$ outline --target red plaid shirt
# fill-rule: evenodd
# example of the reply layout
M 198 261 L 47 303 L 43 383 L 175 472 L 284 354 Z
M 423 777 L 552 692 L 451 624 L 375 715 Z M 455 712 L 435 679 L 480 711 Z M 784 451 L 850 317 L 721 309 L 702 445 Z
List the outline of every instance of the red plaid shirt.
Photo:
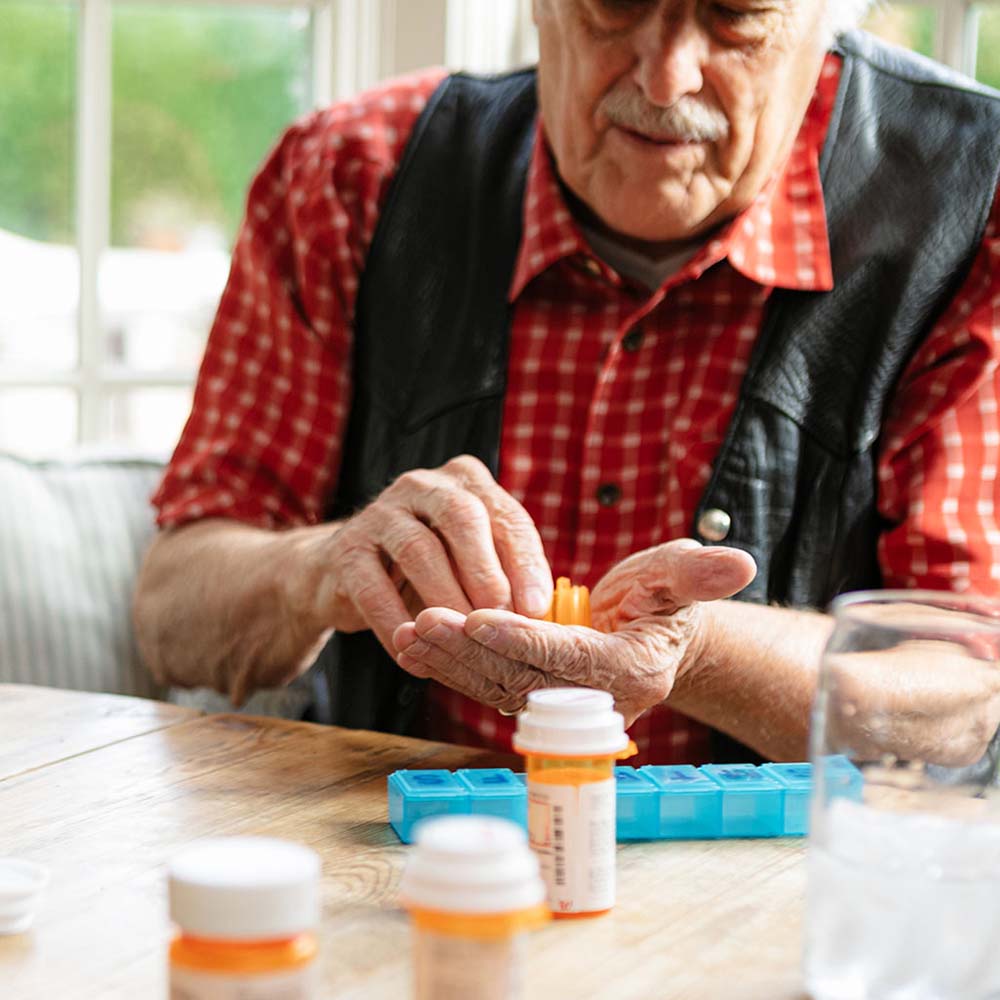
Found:
M 818 162 L 839 78 L 840 60 L 830 55 L 789 160 L 753 204 L 717 234 L 655 292 L 635 287 L 593 254 L 565 205 L 544 142 L 538 141 L 528 177 L 522 242 L 508 298 L 515 304 L 498 482 L 522 502 L 538 526 L 554 573 L 593 586 L 609 567 L 636 550 L 686 535 L 727 427 L 768 298 L 774 287 L 827 291 L 832 275 Z M 444 73 L 431 71 L 395 81 L 301 121 L 287 132 L 253 183 L 230 275 L 205 353 L 189 421 L 155 499 L 162 527 L 215 515 L 272 528 L 318 523 L 336 482 L 350 397 L 352 318 L 357 288 L 382 202 L 416 119 Z M 1000 537 L 994 511 L 1000 434 L 997 414 L 1000 325 L 1000 201 L 969 277 L 904 374 L 888 418 L 879 463 L 879 509 L 888 524 L 877 551 L 886 585 L 995 592 L 1000 572 Z M 706 728 L 662 705 L 643 716 L 630 730 L 644 762 L 704 761 L 710 753 Z M 450 690 L 433 689 L 434 738 L 509 750 L 513 721 Z

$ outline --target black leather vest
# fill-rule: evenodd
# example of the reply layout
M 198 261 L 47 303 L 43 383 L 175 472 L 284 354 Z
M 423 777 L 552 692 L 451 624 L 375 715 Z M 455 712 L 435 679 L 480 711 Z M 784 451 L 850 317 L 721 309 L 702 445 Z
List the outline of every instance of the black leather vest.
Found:
M 882 525 L 876 507 L 876 463 L 883 415 L 904 366 L 965 277 L 983 234 L 1000 167 L 1000 96 L 858 32 L 842 39 L 843 75 L 821 162 L 835 285 L 830 293 L 777 290 L 771 296 L 730 427 L 694 520 L 707 508 L 722 508 L 733 518 L 726 543 L 749 551 L 760 567 L 740 600 L 822 608 L 837 593 L 881 584 L 875 547 Z M 521 234 L 523 192 L 534 136 L 536 101 L 533 70 L 490 79 L 456 75 L 441 83 L 418 122 L 380 218 L 359 292 L 354 351 L 354 397 L 338 490 L 328 515 L 337 519 L 361 507 L 405 470 L 440 465 L 457 454 L 475 454 L 496 473 L 511 317 L 507 296 Z M 322 656 L 316 718 L 339 725 L 411 732 L 420 715 L 422 685 L 396 667 L 369 633 L 334 636 Z

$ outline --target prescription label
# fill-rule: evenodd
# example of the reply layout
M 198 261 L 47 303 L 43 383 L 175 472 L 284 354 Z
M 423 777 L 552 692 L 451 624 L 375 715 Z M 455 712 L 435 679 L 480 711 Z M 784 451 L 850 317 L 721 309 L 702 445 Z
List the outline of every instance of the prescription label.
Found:
M 307 967 L 275 974 L 259 974 L 250 976 L 224 975 L 175 967 L 170 970 L 170 1000 L 314 1000 L 319 995 L 316 986 L 316 966 L 314 962 Z
M 525 945 L 523 935 L 493 940 L 479 940 L 421 930 L 416 935 L 414 952 L 415 1000 L 520 1000 L 523 995 L 523 968 L 525 960 Z
M 530 843 L 539 859 L 542 874 L 548 890 L 548 905 L 554 913 L 573 913 L 610 909 L 615 903 L 615 780 L 609 780 L 579 784 L 553 784 L 528 781 L 528 827 Z

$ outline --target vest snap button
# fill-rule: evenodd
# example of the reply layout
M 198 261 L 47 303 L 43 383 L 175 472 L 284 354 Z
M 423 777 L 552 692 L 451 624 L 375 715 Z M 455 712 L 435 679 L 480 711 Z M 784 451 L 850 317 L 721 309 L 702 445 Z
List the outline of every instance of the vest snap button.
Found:
M 712 542 L 718 542 L 724 540 L 729 534 L 732 522 L 730 516 L 726 511 L 716 508 L 709 508 L 700 515 L 697 524 L 697 531 L 705 539 Z

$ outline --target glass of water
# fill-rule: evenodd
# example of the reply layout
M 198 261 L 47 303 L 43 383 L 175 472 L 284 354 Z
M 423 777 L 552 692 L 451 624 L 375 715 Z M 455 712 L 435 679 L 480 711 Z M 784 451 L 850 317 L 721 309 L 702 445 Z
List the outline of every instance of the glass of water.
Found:
M 824 653 L 812 730 L 814 781 L 810 839 L 805 964 L 806 984 L 814 1000 L 985 1000 L 1000 995 L 1000 601 L 923 591 L 875 591 L 844 595 L 834 602 L 835 627 Z

